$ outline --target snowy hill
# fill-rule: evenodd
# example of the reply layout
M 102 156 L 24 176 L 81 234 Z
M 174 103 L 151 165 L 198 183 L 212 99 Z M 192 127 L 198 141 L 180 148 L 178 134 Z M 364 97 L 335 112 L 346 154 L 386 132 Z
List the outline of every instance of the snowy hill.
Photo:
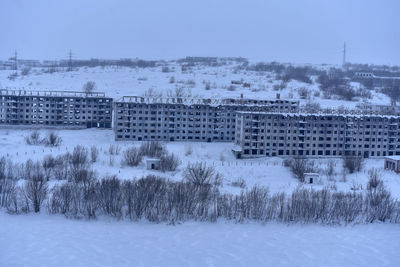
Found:
M 108 95 L 116 99 L 128 95 L 143 95 L 147 94 L 168 96 L 173 95 L 177 88 L 183 89 L 186 95 L 190 95 L 194 97 L 217 98 L 229 97 L 238 98 L 242 95 L 247 98 L 274 99 L 278 93 L 282 99 L 299 100 L 302 105 L 309 103 L 318 103 L 323 107 L 340 107 L 354 108 L 358 102 L 368 101 L 378 104 L 389 104 L 390 100 L 387 96 L 372 90 L 370 91 L 371 99 L 359 97 L 350 102 L 334 96 L 327 99 L 320 90 L 316 75 L 310 75 L 311 83 L 307 83 L 295 80 L 283 82 L 277 73 L 272 71 L 256 71 L 245 68 L 240 63 L 234 62 L 219 66 L 196 65 L 183 69 L 184 64 L 176 61 L 159 63 L 156 67 L 138 68 L 112 66 L 98 67 L 78 67 L 67 73 L 64 68 L 52 69 L 35 67 L 30 69 L 28 74 L 24 75 L 19 74 L 15 79 L 7 78 L 15 72 L 11 70 L 0 70 L 0 88 L 31 90 L 58 90 L 81 91 L 84 84 L 89 81 L 95 81 L 97 91 L 104 91 Z M 356 91 L 362 90 L 363 86 L 356 82 L 351 82 L 351 87 Z M 325 70 L 327 66 L 317 66 L 312 67 L 319 70 Z

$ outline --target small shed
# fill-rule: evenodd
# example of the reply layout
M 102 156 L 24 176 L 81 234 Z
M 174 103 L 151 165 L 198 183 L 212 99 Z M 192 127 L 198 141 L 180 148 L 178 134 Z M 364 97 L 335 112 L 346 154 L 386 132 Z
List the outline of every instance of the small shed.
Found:
M 159 170 L 160 168 L 160 159 L 156 158 L 150 158 L 146 159 L 146 162 L 147 170 Z
M 235 158 L 240 159 L 242 156 L 242 148 L 240 146 L 236 145 L 235 144 L 232 148 L 232 153 L 234 154 Z
M 397 173 L 397 174 L 400 173 L 400 156 L 386 156 L 384 159 L 384 169 L 393 171 Z
M 315 183 L 319 177 L 319 174 L 317 173 L 304 173 L 304 183 L 311 184 Z

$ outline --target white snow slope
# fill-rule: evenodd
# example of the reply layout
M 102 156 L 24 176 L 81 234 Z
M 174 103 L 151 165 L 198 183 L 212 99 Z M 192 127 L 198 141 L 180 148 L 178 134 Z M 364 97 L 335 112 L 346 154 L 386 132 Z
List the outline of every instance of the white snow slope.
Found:
M 59 216 L 32 215 L 12 216 L 0 212 L 0 266 L 27 266 L 31 267 L 40 266 L 85 266 L 231 266 L 372 266 L 400 266 L 400 230 L 399 225 L 379 224 L 335 227 L 314 225 L 249 224 L 189 222 L 182 225 L 172 226 L 159 224 L 108 221 L 83 221 L 69 220 Z

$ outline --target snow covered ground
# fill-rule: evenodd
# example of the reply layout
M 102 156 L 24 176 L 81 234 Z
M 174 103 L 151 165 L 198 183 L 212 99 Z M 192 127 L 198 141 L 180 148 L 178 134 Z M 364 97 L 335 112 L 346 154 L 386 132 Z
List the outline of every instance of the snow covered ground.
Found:
M 305 185 L 300 183 L 293 177 L 288 168 L 283 166 L 283 160 L 277 157 L 250 159 L 235 159 L 231 151 L 232 143 L 201 143 L 173 142 L 165 143 L 167 150 L 177 155 L 182 161 L 176 172 L 168 172 L 146 170 L 145 159 L 138 167 L 129 167 L 121 164 L 123 151 L 130 146 L 140 147 L 141 142 L 115 142 L 112 130 L 96 129 L 74 130 L 60 130 L 56 132 L 64 139 L 62 145 L 57 148 L 53 148 L 42 146 L 26 146 L 24 138 L 32 132 L 25 129 L 14 129 L 0 129 L 0 157 L 4 156 L 16 163 L 22 163 L 29 159 L 37 160 L 49 155 L 55 156 L 68 152 L 72 152 L 75 146 L 80 145 L 87 147 L 96 146 L 100 149 L 99 160 L 92 166 L 101 178 L 107 175 L 116 175 L 121 179 L 127 179 L 140 178 L 152 174 L 164 177 L 171 180 L 178 181 L 183 180 L 182 173 L 188 163 L 204 162 L 209 166 L 213 166 L 223 176 L 222 192 L 240 193 L 241 188 L 232 186 L 232 182 L 243 179 L 248 189 L 256 185 L 268 186 L 272 193 L 285 191 L 289 192 L 296 188 L 300 185 L 317 189 L 328 187 L 333 190 L 339 190 L 348 191 L 353 189 L 360 190 L 365 189 L 368 179 L 368 170 L 375 168 L 381 172 L 383 180 L 395 198 L 400 198 L 400 176 L 392 172 L 383 170 L 383 159 L 372 159 L 366 160 L 363 170 L 359 173 L 347 174 L 344 180 L 342 172 L 342 162 L 341 158 L 331 159 L 315 159 L 315 164 L 320 173 L 320 178 L 314 185 Z M 329 180 L 324 171 L 329 160 L 333 160 L 335 164 L 335 175 Z M 109 155 L 109 145 L 119 146 L 120 150 L 119 155 Z M 184 155 L 190 145 L 193 152 L 189 155 Z M 39 131 L 43 137 L 47 134 L 47 130 Z
M 399 225 L 387 224 L 377 224 L 333 227 L 316 225 L 248 224 L 188 222 L 181 225 L 171 226 L 162 224 L 138 223 L 123 221 L 85 221 L 69 220 L 59 216 L 34 215 L 12 216 L 0 212 L 0 266 L 12 267 L 29 266 L 76 266 L 217 266 L 341 266 L 400 266 L 400 230 Z
M 340 107 L 355 108 L 357 101 L 346 101 L 331 99 L 324 99 L 313 76 L 314 84 L 309 84 L 297 81 L 290 81 L 284 89 L 277 91 L 273 89 L 275 85 L 279 85 L 283 81 L 277 80 L 275 73 L 249 71 L 237 69 L 237 64 L 226 65 L 217 67 L 196 66 L 186 72 L 181 72 L 181 66 L 174 62 L 168 62 L 169 72 L 162 72 L 162 66 L 150 68 L 106 67 L 97 67 L 91 68 L 83 67 L 71 72 L 65 72 L 45 73 L 46 68 L 33 68 L 28 76 L 18 76 L 14 81 L 6 78 L 15 71 L 9 70 L 0 70 L 0 88 L 5 88 L 31 90 L 56 90 L 81 91 L 83 84 L 89 81 L 95 81 L 97 85 L 97 91 L 104 91 L 109 96 L 117 99 L 127 95 L 142 95 L 150 89 L 166 97 L 169 91 L 173 91 L 177 88 L 183 88 L 194 97 L 220 98 L 225 97 L 239 98 L 242 93 L 246 98 L 275 99 L 277 92 L 284 99 L 299 100 L 302 105 L 310 102 L 317 102 L 323 107 Z M 373 99 L 368 100 L 375 104 L 390 104 L 389 98 L 382 94 L 371 91 Z M 307 88 L 311 93 L 309 99 L 300 99 L 299 88 Z M 234 89 L 227 90 L 232 85 L 230 81 L 240 81 L 250 84 L 250 89 L 241 85 L 233 85 Z M 358 90 L 359 84 L 353 83 L 354 90 Z M 210 89 L 206 90 L 206 84 L 210 84 Z M 173 76 L 174 82 L 170 83 Z M 321 68 L 323 66 L 314 66 Z

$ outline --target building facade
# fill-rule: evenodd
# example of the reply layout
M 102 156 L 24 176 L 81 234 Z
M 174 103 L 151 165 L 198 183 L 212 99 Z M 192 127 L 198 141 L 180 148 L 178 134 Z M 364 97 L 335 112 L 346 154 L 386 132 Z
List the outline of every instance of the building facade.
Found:
M 0 90 L 0 126 L 4 125 L 19 126 L 28 126 L 82 128 L 89 128 L 93 127 L 102 128 L 112 128 L 112 98 L 107 98 L 104 93 L 90 93 L 63 91 L 35 91 L 13 90 Z
M 216 100 L 218 99 L 196 99 L 174 98 L 149 98 L 133 96 L 131 97 L 124 97 L 114 105 L 114 128 L 116 140 L 134 140 L 138 141 L 147 140 L 170 141 L 200 141 L 211 142 L 215 141 L 226 142 L 233 142 L 235 138 L 235 128 L 236 112 L 244 110 L 254 111 L 296 112 L 300 105 L 297 101 L 277 100 L 228 99 Z
M 307 156 L 314 157 L 345 156 L 382 157 L 396 155 L 400 155 L 400 117 L 396 116 L 373 115 L 327 114 L 273 113 L 257 112 L 244 112 L 238 111 L 236 119 L 235 154 L 239 157 L 282 156 Z

